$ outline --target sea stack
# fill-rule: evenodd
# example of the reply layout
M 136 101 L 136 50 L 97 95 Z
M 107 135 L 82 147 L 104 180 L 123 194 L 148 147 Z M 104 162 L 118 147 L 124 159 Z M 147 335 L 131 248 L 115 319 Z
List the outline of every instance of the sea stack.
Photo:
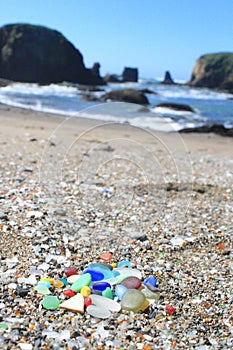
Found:
M 123 82 L 138 82 L 138 68 L 135 68 L 125 67 L 122 74 L 122 78 Z
M 176 84 L 173 80 L 169 71 L 166 71 L 165 74 L 164 80 L 160 83 L 163 84 L 170 85 L 174 85 Z

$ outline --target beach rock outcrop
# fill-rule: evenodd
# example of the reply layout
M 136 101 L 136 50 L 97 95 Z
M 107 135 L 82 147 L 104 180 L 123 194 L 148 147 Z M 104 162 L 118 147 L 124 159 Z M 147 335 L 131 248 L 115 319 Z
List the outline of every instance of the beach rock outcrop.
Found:
M 125 67 L 122 74 L 122 81 L 125 82 L 138 82 L 138 69 L 136 68 Z
M 82 55 L 60 32 L 41 26 L 25 24 L 10 24 L 0 28 L 0 78 L 23 82 L 30 82 L 42 84 L 56 83 L 65 81 L 83 84 L 100 85 L 104 84 L 103 79 L 99 76 L 97 66 L 92 69 L 87 69 L 84 64 Z
M 170 73 L 171 72 L 167 71 L 166 70 L 164 79 L 161 83 L 161 84 L 170 85 L 174 85 L 176 84 L 172 78 Z
M 107 101 L 109 100 L 114 101 L 118 101 L 132 103 L 143 105 L 146 105 L 150 103 L 145 95 L 145 94 L 138 90 L 130 89 L 123 89 L 121 90 L 113 90 L 107 93 L 101 97 L 101 101 Z
M 177 111 L 181 111 L 192 112 L 193 114 L 194 110 L 189 105 L 176 103 L 168 102 L 170 103 L 161 103 L 155 106 L 158 107 L 167 108 L 172 109 Z
M 179 131 L 179 132 L 184 133 L 214 133 L 223 136 L 233 137 L 233 128 L 226 128 L 224 125 L 220 124 L 213 124 L 211 125 L 205 125 L 197 127 L 191 128 L 185 128 Z
M 211 88 L 220 89 L 226 90 L 232 93 L 233 91 L 233 53 L 217 53 L 213 54 L 209 54 L 201 56 L 197 61 L 192 72 L 191 78 L 187 85 L 191 86 Z

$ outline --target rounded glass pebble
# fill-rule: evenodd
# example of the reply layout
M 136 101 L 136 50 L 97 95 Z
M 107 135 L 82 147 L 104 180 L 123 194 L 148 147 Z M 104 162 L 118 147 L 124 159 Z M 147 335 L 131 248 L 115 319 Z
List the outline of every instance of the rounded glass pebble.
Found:
M 92 301 L 91 297 L 88 297 L 84 298 L 84 305 L 87 307 L 91 305 L 92 305 Z
M 102 272 L 92 269 L 87 269 L 82 273 L 86 274 L 84 273 L 89 273 L 91 275 L 92 281 L 100 281 L 104 279 L 104 274 Z
M 110 317 L 111 316 L 111 312 L 106 308 L 105 308 L 102 306 L 90 305 L 92 306 L 88 306 L 86 310 L 87 310 L 87 313 L 94 317 L 102 319 L 106 319 Z
M 172 315 L 175 313 L 175 308 L 171 305 L 166 305 L 166 310 L 167 314 Z
M 79 279 L 80 275 L 72 275 L 67 278 L 67 282 L 70 284 L 72 284 Z
M 52 284 L 53 282 L 53 278 L 47 277 L 42 277 L 41 276 L 40 281 L 46 281 Z
M 60 303 L 59 299 L 55 296 L 47 296 L 42 302 L 42 306 L 46 309 L 50 310 L 57 309 L 59 307 Z
M 9 328 L 7 324 L 3 323 L 0 323 L 0 329 L 8 329 Z
M 110 288 L 111 290 L 111 285 L 108 283 L 103 281 L 101 282 L 96 282 L 92 285 L 91 289 L 92 287 L 92 291 L 93 290 L 104 292 L 102 291 L 106 290 L 106 288 Z
M 105 298 L 113 299 L 113 295 L 112 291 L 110 287 L 108 287 L 103 291 L 102 292 L 102 296 L 107 297 Z
M 43 286 L 44 286 L 48 288 L 50 288 L 51 284 L 50 282 L 41 280 L 37 282 L 39 283 L 36 285 L 40 286 L 38 285 Z
M 92 269 L 100 272 L 103 273 L 104 277 L 104 279 L 106 279 L 113 278 L 114 276 L 113 272 L 110 269 L 110 268 L 103 264 L 97 263 L 93 263 L 88 266 L 88 269 Z
M 116 285 L 115 290 L 116 296 L 117 296 L 119 300 L 121 300 L 123 295 L 127 290 L 127 287 L 123 286 L 125 285 L 120 284 L 118 285 Z
M 118 268 L 123 267 L 130 267 L 131 265 L 130 261 L 128 260 L 124 260 L 119 262 L 118 261 L 117 266 Z
M 69 267 L 65 268 L 64 273 L 65 273 L 67 277 L 74 275 L 76 275 L 78 273 L 78 269 L 74 266 Z
M 50 290 L 45 286 L 41 285 L 37 285 L 35 288 L 35 289 L 39 294 L 46 295 L 51 294 Z
M 73 283 L 70 289 L 77 292 L 80 292 L 83 287 L 85 286 L 89 286 L 91 282 L 91 275 L 88 273 L 81 275 L 78 280 Z
M 63 294 L 66 296 L 71 297 L 75 295 L 75 292 L 69 289 L 67 289 L 63 291 Z
M 54 280 L 53 285 L 55 288 L 60 288 L 64 287 L 64 283 L 60 280 Z
M 142 284 L 140 279 L 134 276 L 131 276 L 126 278 L 120 283 L 124 286 L 129 289 L 140 289 L 140 288 Z
M 121 301 L 121 305 L 122 309 L 131 311 L 135 312 L 139 311 L 144 304 L 146 300 L 146 298 L 144 294 L 142 292 L 135 289 L 128 289 L 123 295 Z
M 157 280 L 154 276 L 150 276 L 144 280 L 143 284 L 145 285 L 149 284 L 153 286 L 153 287 L 157 287 Z
M 58 279 L 62 282 L 63 282 L 63 283 L 65 286 L 69 284 L 68 283 L 67 279 L 63 278 Z
M 117 271 L 122 275 L 135 276 L 139 278 L 140 279 L 142 279 L 142 273 L 137 269 L 129 267 L 119 267 L 121 268 L 116 268 L 115 271 Z
M 98 295 L 94 295 L 92 294 L 91 296 L 93 305 L 100 306 L 98 307 L 102 306 L 103 308 L 107 308 L 109 310 L 113 312 L 119 312 L 121 308 L 121 305 L 117 302 L 114 300 Z
M 84 288 L 83 286 L 80 292 L 83 296 L 84 298 L 89 296 L 91 294 L 91 290 L 88 286 L 84 286 Z
M 154 292 L 147 288 L 147 287 L 143 289 L 142 288 L 142 292 L 146 297 L 147 298 L 155 300 L 159 300 L 160 298 L 160 292 Z
M 100 255 L 100 259 L 105 260 L 103 261 L 110 262 L 108 261 L 112 260 L 112 254 L 109 252 L 105 252 L 107 253 L 103 253 Z

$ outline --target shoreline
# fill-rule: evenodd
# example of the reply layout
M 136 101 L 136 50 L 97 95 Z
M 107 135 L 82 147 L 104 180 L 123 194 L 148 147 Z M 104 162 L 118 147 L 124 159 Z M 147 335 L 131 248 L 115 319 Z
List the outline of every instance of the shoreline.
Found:
M 217 343 L 219 348 L 231 348 L 233 343 L 232 329 L 233 213 L 233 177 L 232 138 L 211 134 L 195 134 L 164 133 L 133 127 L 127 124 L 115 124 L 83 118 L 70 118 L 0 105 L 0 200 L 1 204 L 0 215 L 0 325 L 0 343 L 3 350 L 20 348 L 40 349 L 53 348 L 54 338 L 61 348 L 83 348 L 85 343 L 89 348 L 107 349 L 106 344 L 116 350 L 134 348 L 161 349 L 168 346 L 186 349 L 196 349 L 201 346 Z M 82 314 L 62 309 L 46 310 L 41 304 L 45 296 L 35 291 L 35 285 L 40 277 L 65 278 L 65 267 L 75 265 L 80 273 L 92 262 L 101 262 L 100 255 L 111 251 L 113 264 L 128 259 L 134 268 L 140 271 L 143 280 L 152 275 L 156 277 L 161 291 L 159 300 L 152 301 L 146 310 L 135 313 L 123 310 L 113 314 L 104 320 L 90 316 L 86 311 Z M 52 286 L 49 291 L 61 301 L 65 300 L 63 289 Z M 166 311 L 166 305 L 172 305 L 176 312 L 170 316 Z
M 22 129 L 30 129 L 37 133 L 45 133 L 49 138 L 49 133 L 53 133 L 56 128 L 65 123 L 65 127 L 70 131 L 74 131 L 74 127 L 78 128 L 74 133 L 84 133 L 92 128 L 97 128 L 102 125 L 106 127 L 108 131 L 113 132 L 113 130 L 118 128 L 122 129 L 126 128 L 130 129 L 130 132 L 134 132 L 137 130 L 144 130 L 152 135 L 163 135 L 164 139 L 173 138 L 175 134 L 179 136 L 191 151 L 197 151 L 201 142 L 206 148 L 205 151 L 215 154 L 225 154 L 225 150 L 228 154 L 229 143 L 231 143 L 231 135 L 221 135 L 214 133 L 210 128 L 206 131 L 196 132 L 196 128 L 192 129 L 181 130 L 177 132 L 164 132 L 133 126 L 127 123 L 123 123 L 111 122 L 88 118 L 78 117 L 73 117 L 44 112 L 39 112 L 32 110 L 0 104 L 0 119 L 2 131 L 1 132 L 3 135 L 5 130 L 8 131 L 13 125 L 9 124 L 9 117 L 13 122 L 15 127 Z M 19 132 L 14 133 L 14 128 L 12 128 L 13 136 Z M 201 146 L 198 150 L 201 151 Z

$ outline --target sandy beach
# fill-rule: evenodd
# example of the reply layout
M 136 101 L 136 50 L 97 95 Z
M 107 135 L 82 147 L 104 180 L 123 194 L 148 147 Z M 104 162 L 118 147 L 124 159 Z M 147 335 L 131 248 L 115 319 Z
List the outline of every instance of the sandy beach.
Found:
M 109 123 L 81 118 L 70 118 L 0 105 L 0 204 L 0 259 L 0 324 L 4 324 L 0 330 L 0 348 L 5 349 L 149 349 L 233 349 L 233 253 L 232 246 L 233 224 L 233 160 L 232 151 L 233 139 L 213 134 L 194 134 L 162 133 L 134 127 L 124 124 Z M 86 313 L 81 314 L 61 309 L 45 310 L 40 306 L 44 296 L 36 292 L 34 284 L 27 280 L 34 270 L 41 270 L 44 276 L 53 278 L 64 277 L 64 267 L 76 265 L 80 273 L 90 262 L 99 262 L 102 252 L 111 252 L 113 257 L 111 263 L 127 260 L 141 272 L 143 279 L 151 275 L 156 276 L 161 297 L 152 303 L 146 310 L 135 313 L 122 310 L 105 320 L 95 318 Z M 65 298 L 61 289 L 53 289 L 51 293 L 61 300 Z M 166 305 L 172 305 L 176 311 L 170 316 L 166 310 Z

